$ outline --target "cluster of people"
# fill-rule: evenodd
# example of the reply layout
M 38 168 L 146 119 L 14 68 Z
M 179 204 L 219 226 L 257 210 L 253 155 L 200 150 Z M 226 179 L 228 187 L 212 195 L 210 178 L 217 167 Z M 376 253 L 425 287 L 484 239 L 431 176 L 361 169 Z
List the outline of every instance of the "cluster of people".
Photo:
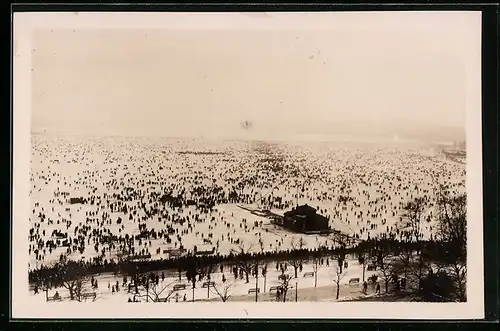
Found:
M 432 197 L 437 183 L 442 180 L 451 183 L 450 190 L 464 190 L 465 170 L 463 165 L 423 155 L 419 152 L 393 148 L 369 148 L 361 146 L 323 146 L 316 150 L 285 144 L 219 142 L 210 145 L 189 141 L 158 141 L 148 142 L 130 139 L 114 140 L 64 138 L 49 140 L 37 135 L 34 139 L 31 181 L 32 210 L 29 234 L 30 270 L 67 258 L 95 263 L 117 260 L 122 256 L 135 256 L 151 259 L 169 259 L 175 249 L 193 254 L 227 254 L 236 250 L 243 243 L 249 243 L 253 251 L 263 253 L 290 249 L 292 236 L 270 225 L 269 221 L 238 209 L 237 205 L 252 205 L 259 209 L 282 213 L 301 203 L 307 203 L 329 219 L 331 227 L 356 238 L 367 239 L 382 235 L 403 238 L 409 233 L 398 226 L 405 203 L 417 196 L 429 197 L 427 209 L 432 210 Z M 329 238 L 309 236 L 306 243 L 308 249 L 333 245 Z

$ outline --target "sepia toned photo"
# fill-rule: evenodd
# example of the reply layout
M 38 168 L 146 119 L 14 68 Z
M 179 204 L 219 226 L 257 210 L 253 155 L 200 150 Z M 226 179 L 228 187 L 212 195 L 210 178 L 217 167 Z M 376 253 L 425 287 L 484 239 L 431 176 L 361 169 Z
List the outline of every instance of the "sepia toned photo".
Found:
M 301 318 L 480 318 L 483 312 L 480 55 L 480 14 L 471 12 L 362 12 L 356 13 L 234 13 L 219 14 L 117 13 L 19 13 L 14 20 L 14 153 L 12 299 L 14 315 L 27 318 L 117 318 L 288 317 Z

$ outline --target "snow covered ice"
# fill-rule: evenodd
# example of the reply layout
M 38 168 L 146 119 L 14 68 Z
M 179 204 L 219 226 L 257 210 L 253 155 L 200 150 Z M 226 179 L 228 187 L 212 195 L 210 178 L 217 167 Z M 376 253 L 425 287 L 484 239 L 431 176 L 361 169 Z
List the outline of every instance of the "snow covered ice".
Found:
M 63 259 L 92 262 L 113 261 L 117 262 L 127 256 L 139 256 L 143 259 L 158 260 L 173 258 L 175 254 L 190 254 L 202 251 L 217 255 L 237 253 L 244 249 L 248 253 L 288 251 L 301 240 L 301 249 L 336 248 L 341 244 L 336 234 L 305 234 L 290 232 L 251 210 L 268 210 L 280 216 L 297 205 L 308 204 L 329 219 L 329 227 L 349 237 L 348 243 L 379 236 L 384 233 L 395 233 L 402 223 L 402 206 L 417 196 L 432 197 L 439 184 L 447 183 L 454 192 L 465 192 L 465 165 L 435 152 L 436 147 L 420 144 L 324 142 L 276 142 L 159 138 L 55 136 L 41 134 L 32 136 L 32 150 L 30 238 L 30 270 L 52 266 Z M 135 296 L 123 289 L 115 293 L 106 284 L 122 283 L 123 275 L 102 274 L 94 276 L 99 284 L 97 300 L 126 300 Z M 227 282 L 231 282 L 231 297 L 251 301 L 248 291 L 255 286 L 255 280 L 234 279 L 229 265 L 225 265 Z M 179 282 L 176 270 L 166 270 L 167 276 L 161 284 L 187 283 L 186 288 L 168 300 L 189 301 L 193 300 L 193 291 L 183 271 Z M 310 294 L 319 301 L 334 297 L 332 269 L 323 265 L 318 271 L 317 287 L 327 289 L 328 295 Z M 361 267 L 354 257 L 346 257 L 350 265 L 339 284 L 347 288 L 356 288 L 352 297 L 360 296 L 362 285 L 350 286 L 349 279 L 361 277 Z M 298 278 L 290 281 L 294 287 L 296 282 L 300 293 L 315 286 L 313 278 L 302 276 L 313 268 L 311 262 L 305 260 Z M 194 300 L 213 300 L 219 298 L 213 289 L 201 287 L 201 282 L 194 291 Z M 267 289 L 279 285 L 279 271 L 268 261 Z M 422 226 L 422 238 L 429 238 L 434 224 L 431 220 L 433 206 L 430 202 L 425 211 L 429 221 Z M 220 288 L 222 276 L 217 267 L 211 277 Z M 126 243 L 124 238 L 145 234 L 149 236 Z M 64 288 L 51 288 L 50 292 L 68 296 Z M 260 277 L 258 286 L 263 292 L 264 278 Z M 344 298 L 353 290 L 341 291 Z M 293 268 L 289 264 L 286 272 L 293 274 Z M 36 298 L 45 299 L 42 291 Z

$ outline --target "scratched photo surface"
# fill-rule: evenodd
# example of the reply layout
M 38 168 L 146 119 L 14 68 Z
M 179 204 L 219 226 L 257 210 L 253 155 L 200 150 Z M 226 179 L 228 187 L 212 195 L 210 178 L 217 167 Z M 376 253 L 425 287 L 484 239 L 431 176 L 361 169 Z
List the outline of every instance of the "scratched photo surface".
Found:
M 478 15 L 398 13 L 341 18 L 327 27 L 316 25 L 312 14 L 178 14 L 169 27 L 154 26 L 160 19 L 141 17 L 145 24 L 127 28 L 126 22 L 106 29 L 106 18 L 95 19 L 89 12 L 65 19 L 65 23 L 34 27 L 29 31 L 30 40 L 18 39 L 31 59 L 26 69 L 30 92 L 24 136 L 26 163 L 23 219 L 14 218 L 15 232 L 23 240 L 23 284 L 20 291 L 31 307 L 43 307 L 43 311 L 96 306 L 131 310 L 168 305 L 168 318 L 177 307 L 195 314 L 193 307 L 216 302 L 219 315 L 231 307 L 270 305 L 280 312 L 301 303 L 342 306 L 345 302 L 376 305 L 387 314 L 381 303 L 397 302 L 402 306 L 439 303 L 446 307 L 469 304 L 482 306 L 482 274 L 472 276 L 471 258 L 482 266 L 482 217 L 469 223 L 471 208 L 480 209 L 480 172 L 480 142 L 480 102 L 475 82 L 479 82 Z M 305 28 L 290 23 L 292 18 L 303 21 Z M 471 252 L 471 230 L 477 235 Z M 315 22 L 328 22 L 322 15 Z

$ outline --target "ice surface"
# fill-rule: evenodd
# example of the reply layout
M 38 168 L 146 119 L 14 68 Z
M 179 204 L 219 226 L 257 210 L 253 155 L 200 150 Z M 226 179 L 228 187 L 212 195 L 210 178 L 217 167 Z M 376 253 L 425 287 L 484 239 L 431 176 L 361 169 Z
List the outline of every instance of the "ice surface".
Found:
M 449 159 L 433 147 L 416 145 L 408 146 L 324 142 L 284 143 L 256 142 L 190 139 L 54 136 L 34 135 L 32 139 L 31 196 L 32 212 L 29 220 L 33 235 L 30 242 L 30 269 L 55 263 L 68 249 L 60 245 L 51 251 L 42 245 L 52 238 L 53 230 L 59 230 L 75 240 L 83 226 L 119 236 L 139 234 L 139 224 L 145 225 L 148 230 L 163 231 L 170 227 L 180 234 L 170 235 L 171 243 L 162 238 L 134 243 L 135 252 L 149 252 L 153 259 L 167 258 L 163 251 L 181 246 L 191 252 L 196 244 L 199 251 L 214 248 L 221 254 L 238 251 L 242 245 L 252 252 L 287 250 L 302 237 L 306 248 L 331 247 L 337 245 L 333 236 L 295 234 L 273 225 L 269 219 L 255 215 L 243 208 L 268 209 L 280 215 L 298 204 L 306 203 L 318 209 L 318 213 L 328 217 L 331 228 L 364 239 L 401 228 L 402 205 L 416 197 L 425 196 L 432 198 L 438 184 L 447 183 L 451 191 L 465 192 L 465 165 Z M 149 196 L 154 192 L 161 195 L 168 191 L 175 195 L 183 191 L 187 199 L 195 199 L 194 189 L 202 187 L 206 189 L 220 186 L 227 196 L 233 189 L 241 196 L 246 195 L 244 201 L 217 204 L 212 212 L 203 213 L 193 206 L 180 209 L 165 206 Z M 98 256 L 115 260 L 121 249 L 100 243 L 97 253 L 94 248 L 94 238 L 87 235 L 83 238 L 85 251 L 72 251 L 67 258 L 89 260 Z M 118 201 L 116 195 L 128 195 L 132 200 L 124 202 L 130 212 L 111 211 L 110 205 Z M 74 197 L 95 198 L 101 204 L 68 204 L 67 199 Z M 238 280 L 234 286 L 235 295 L 245 295 L 251 285 Z M 113 295 L 106 290 L 100 291 L 99 300 L 122 300 L 123 292 Z M 318 274 L 318 284 L 333 284 L 325 269 Z M 299 277 L 297 281 L 300 288 L 311 286 L 312 279 Z M 424 222 L 423 235 L 430 236 L 433 220 Z M 206 300 L 207 290 L 196 289 L 194 298 Z M 103 287 L 112 276 L 100 275 L 99 281 Z M 173 216 L 191 220 L 182 224 L 171 220 Z M 268 286 L 272 286 L 277 275 L 268 275 Z M 434 208 L 431 202 L 425 212 L 431 217 Z M 109 220 L 103 222 L 102 213 L 110 214 Z M 159 214 L 149 216 L 147 212 L 155 209 Z M 186 290 L 187 296 L 191 299 L 191 290 Z M 47 216 L 42 221 L 40 214 Z M 120 216 L 122 223 L 116 224 Z

